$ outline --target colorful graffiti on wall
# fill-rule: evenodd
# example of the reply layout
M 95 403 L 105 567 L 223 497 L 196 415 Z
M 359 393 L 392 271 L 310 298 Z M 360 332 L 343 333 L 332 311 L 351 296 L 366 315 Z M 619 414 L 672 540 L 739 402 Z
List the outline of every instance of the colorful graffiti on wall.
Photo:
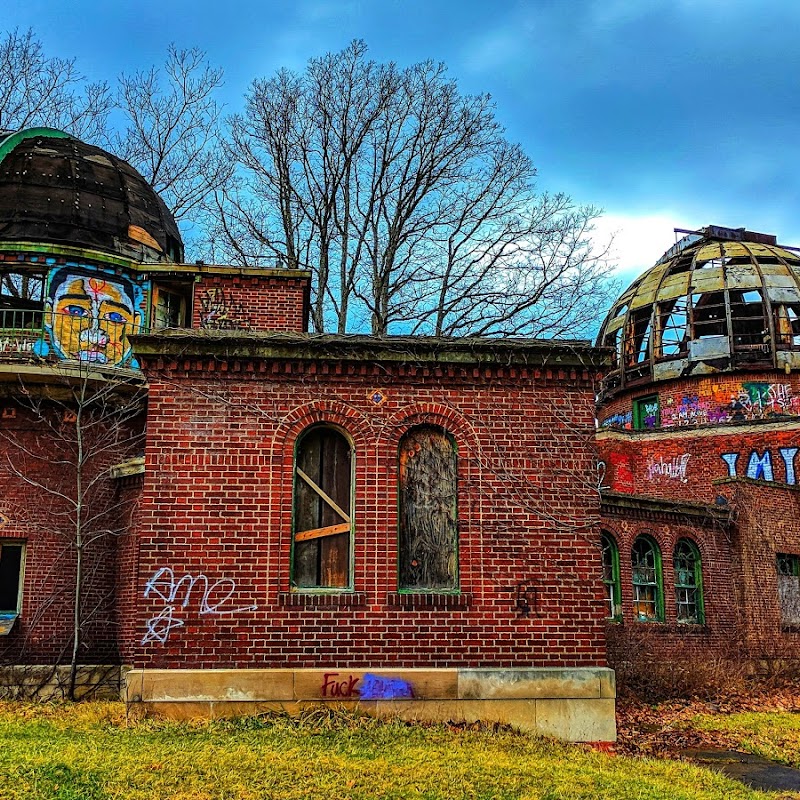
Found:
M 100 365 L 131 364 L 131 346 L 128 336 L 141 330 L 146 320 L 148 285 L 141 285 L 128 277 L 85 265 L 67 265 L 53 270 L 49 273 L 44 304 L 44 327 L 47 337 L 35 344 L 34 351 L 39 355 L 54 355 L 60 359 Z
M 615 413 L 605 419 L 600 423 L 600 427 L 605 428 L 613 428 L 630 429 L 632 426 L 632 412 L 630 411 L 623 413 Z
M 744 382 L 737 391 L 731 392 L 721 389 L 714 392 L 708 397 L 695 394 L 683 396 L 673 403 L 666 402 L 661 411 L 661 428 L 690 426 L 708 424 L 724 424 L 758 420 L 778 416 L 800 416 L 800 396 L 794 396 L 790 384 L 759 382 Z
M 747 460 L 744 476 L 754 480 L 774 481 L 774 460 L 771 450 L 767 449 L 762 454 L 755 450 L 751 451 Z M 783 463 L 785 483 L 789 485 L 796 485 L 795 457 L 798 452 L 798 447 L 778 448 L 779 457 Z M 738 464 L 741 454 L 737 452 L 721 453 L 721 458 L 725 462 L 728 472 L 728 477 L 733 478 L 738 477 Z
M 760 420 L 782 416 L 800 416 L 800 395 L 793 394 L 791 385 L 783 383 L 753 382 L 744 382 L 737 387 L 723 386 L 712 388 L 708 394 L 692 393 L 676 397 L 662 398 L 660 408 L 657 399 L 647 404 L 641 414 L 640 429 L 655 429 L 660 417 L 660 428 L 689 427 L 703 425 L 718 425 Z M 600 423 L 600 428 L 632 429 L 633 425 L 633 412 L 615 412 Z

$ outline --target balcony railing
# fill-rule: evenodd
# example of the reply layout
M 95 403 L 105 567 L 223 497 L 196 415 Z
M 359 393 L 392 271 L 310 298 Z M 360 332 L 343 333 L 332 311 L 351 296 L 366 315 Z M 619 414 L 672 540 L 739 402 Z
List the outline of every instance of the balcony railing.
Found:
M 104 366 L 135 367 L 128 337 L 132 334 L 149 332 L 150 328 L 123 320 L 120 313 L 99 319 L 90 315 L 58 314 L 47 310 L 0 308 L 0 359 L 47 357 L 52 359 Z

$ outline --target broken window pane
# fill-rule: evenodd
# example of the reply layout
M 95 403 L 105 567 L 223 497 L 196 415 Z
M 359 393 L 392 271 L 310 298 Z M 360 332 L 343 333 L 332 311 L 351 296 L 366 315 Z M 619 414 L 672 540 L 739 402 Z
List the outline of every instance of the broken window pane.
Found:
M 727 336 L 728 332 L 725 299 L 723 291 L 700 294 L 691 295 L 693 339 L 698 339 L 711 336 Z
M 315 426 L 307 431 L 298 442 L 295 458 L 294 541 L 292 572 L 292 584 L 298 588 L 347 588 L 350 584 L 350 549 L 352 522 L 352 450 L 348 439 L 338 430 L 325 426 Z
M 685 355 L 687 351 L 688 331 L 687 327 L 688 319 L 688 299 L 685 295 L 666 302 L 659 304 L 658 315 L 659 319 L 660 345 L 658 354 L 662 357 L 674 357 Z
M 689 540 L 681 539 L 676 546 L 674 553 L 674 575 L 676 599 L 676 615 L 678 623 L 702 624 L 704 621 L 700 556 L 697 547 Z
M 782 625 L 800 625 L 800 559 L 797 555 L 777 554 L 778 590 Z
M 764 344 L 768 342 L 768 331 L 765 318 L 761 292 L 756 289 L 749 290 L 729 290 L 734 347 L 743 349 L 752 348 L 761 349 Z
M 778 346 L 782 349 L 796 349 L 800 348 L 800 303 L 788 303 L 777 306 L 775 310 L 776 320 L 776 330 L 778 341 Z
M 633 599 L 634 611 L 636 618 L 641 621 L 663 621 L 663 600 L 660 551 L 654 541 L 645 536 L 640 536 L 634 543 L 632 551 Z
M 606 618 L 611 619 L 621 619 L 621 611 L 619 565 L 619 552 L 616 543 L 609 532 L 603 531 L 601 535 L 602 563 L 602 573 L 605 590 L 605 600 L 607 609 Z
M 454 441 L 443 429 L 433 426 L 420 426 L 411 430 L 402 438 L 399 448 L 399 588 L 409 590 L 454 590 L 458 588 L 457 477 L 457 456 Z
M 625 343 L 625 359 L 628 366 L 645 363 L 649 358 L 649 347 L 651 327 L 651 308 L 648 307 L 631 312 L 628 321 Z

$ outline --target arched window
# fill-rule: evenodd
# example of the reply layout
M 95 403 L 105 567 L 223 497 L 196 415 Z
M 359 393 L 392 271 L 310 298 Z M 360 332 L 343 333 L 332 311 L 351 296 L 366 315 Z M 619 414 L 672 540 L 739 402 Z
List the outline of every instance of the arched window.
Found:
M 674 576 L 677 622 L 681 623 L 698 624 L 704 624 L 704 607 L 703 600 L 701 562 L 699 551 L 695 544 L 687 539 L 679 539 L 674 551 Z
M 654 540 L 648 536 L 640 536 L 635 541 L 632 550 L 633 601 L 635 617 L 640 621 L 663 621 L 664 615 L 662 566 L 660 550 Z
M 457 474 L 457 456 L 454 441 L 442 428 L 426 425 L 411 429 L 401 440 L 399 450 L 399 589 L 414 591 L 427 590 L 446 591 L 458 590 Z
M 298 441 L 295 454 L 292 583 L 296 588 L 349 588 L 351 581 L 350 561 L 352 522 L 352 449 L 350 443 L 343 433 L 334 428 L 320 425 L 312 427 L 302 434 Z
M 605 590 L 605 600 L 607 609 L 606 618 L 611 619 L 621 619 L 621 605 L 619 551 L 616 542 L 608 531 L 602 531 L 601 536 L 602 564 L 602 573 Z

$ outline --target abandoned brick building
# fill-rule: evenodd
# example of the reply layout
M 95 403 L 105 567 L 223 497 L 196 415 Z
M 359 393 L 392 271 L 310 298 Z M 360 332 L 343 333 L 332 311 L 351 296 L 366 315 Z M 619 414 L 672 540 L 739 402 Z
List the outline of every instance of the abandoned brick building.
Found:
M 598 443 L 602 484 L 602 553 L 610 661 L 620 668 L 630 658 L 686 663 L 692 659 L 747 659 L 765 664 L 797 658 L 800 632 L 800 496 L 796 482 L 800 444 L 800 250 L 778 245 L 774 236 L 712 226 L 686 235 L 618 298 L 603 325 L 597 342 L 614 349 L 615 363 L 603 379 L 598 408 Z
M 222 714 L 334 701 L 421 718 L 494 719 L 570 739 L 613 740 L 615 683 L 606 654 L 620 663 L 637 637 L 662 659 L 682 659 L 688 651 L 723 654 L 734 640 L 756 658 L 793 655 L 800 552 L 795 499 L 800 350 L 799 258 L 767 236 L 717 228 L 690 235 L 628 290 L 613 307 L 595 347 L 584 341 L 347 336 L 307 333 L 311 274 L 297 269 L 251 269 L 183 263 L 181 238 L 172 216 L 141 176 L 113 155 L 49 128 L 0 135 L 0 651 L 4 665 L 103 664 L 121 668 L 124 698 L 152 712 Z M 90 684 L 98 673 L 85 667 L 81 679 Z
M 123 693 L 128 701 L 162 713 L 223 714 L 333 700 L 412 717 L 501 720 L 571 739 L 614 739 L 614 680 L 606 662 L 598 545 L 600 512 L 593 445 L 595 388 L 609 355 L 588 342 L 316 335 L 307 333 L 310 275 L 297 269 L 252 269 L 182 264 L 181 239 L 168 210 L 138 174 L 114 156 L 53 130 L 34 129 L 0 138 L 0 321 L 2 325 L 0 448 L 3 659 L 6 665 L 71 663 L 124 665 Z

